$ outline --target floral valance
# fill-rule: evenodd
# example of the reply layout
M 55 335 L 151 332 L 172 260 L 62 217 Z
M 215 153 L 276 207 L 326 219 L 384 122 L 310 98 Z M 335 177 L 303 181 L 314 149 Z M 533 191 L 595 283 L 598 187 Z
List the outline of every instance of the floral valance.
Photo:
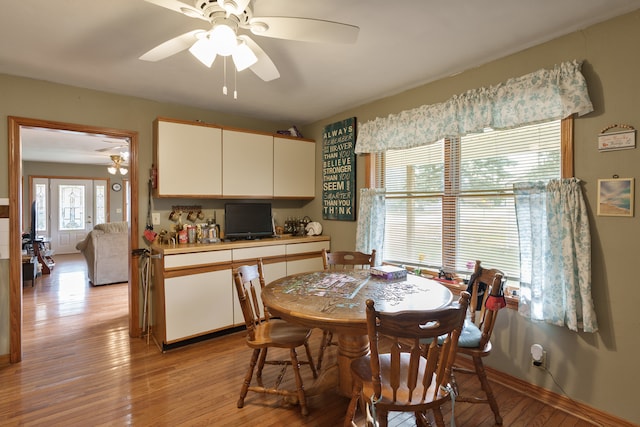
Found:
M 575 113 L 581 116 L 593 111 L 585 80 L 580 71 L 582 61 L 573 60 L 557 65 L 552 69 L 542 69 L 487 88 L 473 89 L 439 104 L 426 105 L 366 122 L 360 126 L 355 151 L 359 153 L 383 152 L 387 150 L 408 148 L 430 144 L 446 137 L 455 137 L 481 131 L 488 127 L 495 129 L 506 129 L 545 121 L 565 118 Z

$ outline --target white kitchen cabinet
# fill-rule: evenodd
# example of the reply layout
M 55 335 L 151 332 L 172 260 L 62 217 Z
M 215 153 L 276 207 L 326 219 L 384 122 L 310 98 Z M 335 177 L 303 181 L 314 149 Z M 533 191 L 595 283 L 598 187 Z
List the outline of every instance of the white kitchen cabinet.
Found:
M 265 280 L 267 284 L 289 274 L 322 269 L 321 249 L 329 249 L 330 239 L 326 236 L 309 236 L 284 239 L 267 239 L 248 241 L 224 242 L 214 244 L 152 245 L 153 279 L 151 290 L 152 313 L 151 333 L 162 352 L 195 338 L 203 339 L 210 335 L 244 325 L 244 319 L 239 305 L 232 270 L 242 265 L 255 264 L 257 259 L 263 259 Z
M 309 257 L 308 254 L 318 253 L 322 251 L 322 249 L 330 250 L 330 241 L 318 241 L 316 242 L 311 242 L 291 244 L 286 245 L 287 269 L 286 274 L 289 275 L 312 271 L 323 270 L 324 266 L 323 263 L 322 256 Z
M 164 279 L 164 285 L 165 291 L 166 341 L 168 343 L 227 328 L 234 324 L 233 305 L 234 296 L 228 281 L 232 270 L 226 269 Z
M 311 199 L 315 197 L 315 158 L 316 146 L 315 141 L 297 138 L 274 137 L 274 145 L 273 194 L 274 198 L 281 198 L 302 199 L 307 198 Z
M 157 169 L 157 187 L 155 193 L 155 197 L 197 197 L 204 198 L 222 196 L 222 129 L 218 126 L 200 123 L 185 122 L 160 118 L 155 121 L 154 150 L 154 164 Z
M 273 198 L 273 135 L 256 133 L 246 131 L 223 129 L 222 134 L 222 158 L 223 162 L 222 185 L 222 193 L 224 197 L 263 198 Z
M 243 265 L 250 265 L 255 264 L 258 259 L 263 259 L 263 271 L 266 284 L 279 278 L 287 276 L 287 272 L 285 259 L 286 249 L 285 245 L 268 246 L 250 247 L 233 249 L 232 254 L 234 268 Z M 244 321 L 243 314 L 237 296 L 237 292 L 234 287 L 234 322 L 238 325 L 243 325 Z M 261 308 L 262 308 L 261 299 L 261 289 L 256 289 Z

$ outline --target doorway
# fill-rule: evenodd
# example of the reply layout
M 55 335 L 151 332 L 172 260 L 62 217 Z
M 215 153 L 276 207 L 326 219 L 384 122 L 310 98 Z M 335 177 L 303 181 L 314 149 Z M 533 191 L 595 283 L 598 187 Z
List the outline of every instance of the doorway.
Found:
M 139 238 L 138 209 L 138 132 L 67 123 L 16 117 L 9 117 L 9 144 L 9 206 L 10 228 L 9 241 L 10 266 L 9 273 L 10 337 L 10 362 L 15 363 L 22 360 L 22 293 L 21 272 L 21 242 L 23 193 L 21 129 L 28 127 L 35 127 L 61 131 L 78 132 L 117 138 L 128 138 L 130 142 L 129 209 L 129 252 L 134 248 L 138 247 Z M 139 318 L 139 287 L 136 262 L 129 260 L 129 286 L 128 290 L 129 308 L 129 336 L 136 337 L 140 335 Z

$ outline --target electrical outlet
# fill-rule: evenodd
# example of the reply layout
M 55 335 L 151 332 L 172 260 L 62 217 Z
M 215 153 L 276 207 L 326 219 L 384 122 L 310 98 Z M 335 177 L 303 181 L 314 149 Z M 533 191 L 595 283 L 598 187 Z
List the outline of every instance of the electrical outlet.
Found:
M 544 369 L 546 368 L 547 352 L 543 351 L 542 355 L 540 356 L 539 360 L 536 360 L 532 358 L 532 366 L 537 368 Z
M 160 225 L 160 213 L 156 212 L 153 212 L 152 215 L 152 224 L 155 225 Z
M 546 368 L 546 363 L 547 353 L 544 349 L 540 344 L 533 344 L 531 347 L 531 362 L 532 366 L 544 369 Z

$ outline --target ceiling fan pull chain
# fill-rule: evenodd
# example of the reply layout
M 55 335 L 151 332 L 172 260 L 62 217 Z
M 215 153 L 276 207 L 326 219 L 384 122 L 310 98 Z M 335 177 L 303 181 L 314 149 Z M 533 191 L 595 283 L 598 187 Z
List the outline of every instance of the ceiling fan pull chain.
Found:
M 237 69 L 234 65 L 234 99 L 237 100 Z
M 227 95 L 226 76 L 226 57 L 227 56 L 223 57 L 223 94 L 226 95 Z

